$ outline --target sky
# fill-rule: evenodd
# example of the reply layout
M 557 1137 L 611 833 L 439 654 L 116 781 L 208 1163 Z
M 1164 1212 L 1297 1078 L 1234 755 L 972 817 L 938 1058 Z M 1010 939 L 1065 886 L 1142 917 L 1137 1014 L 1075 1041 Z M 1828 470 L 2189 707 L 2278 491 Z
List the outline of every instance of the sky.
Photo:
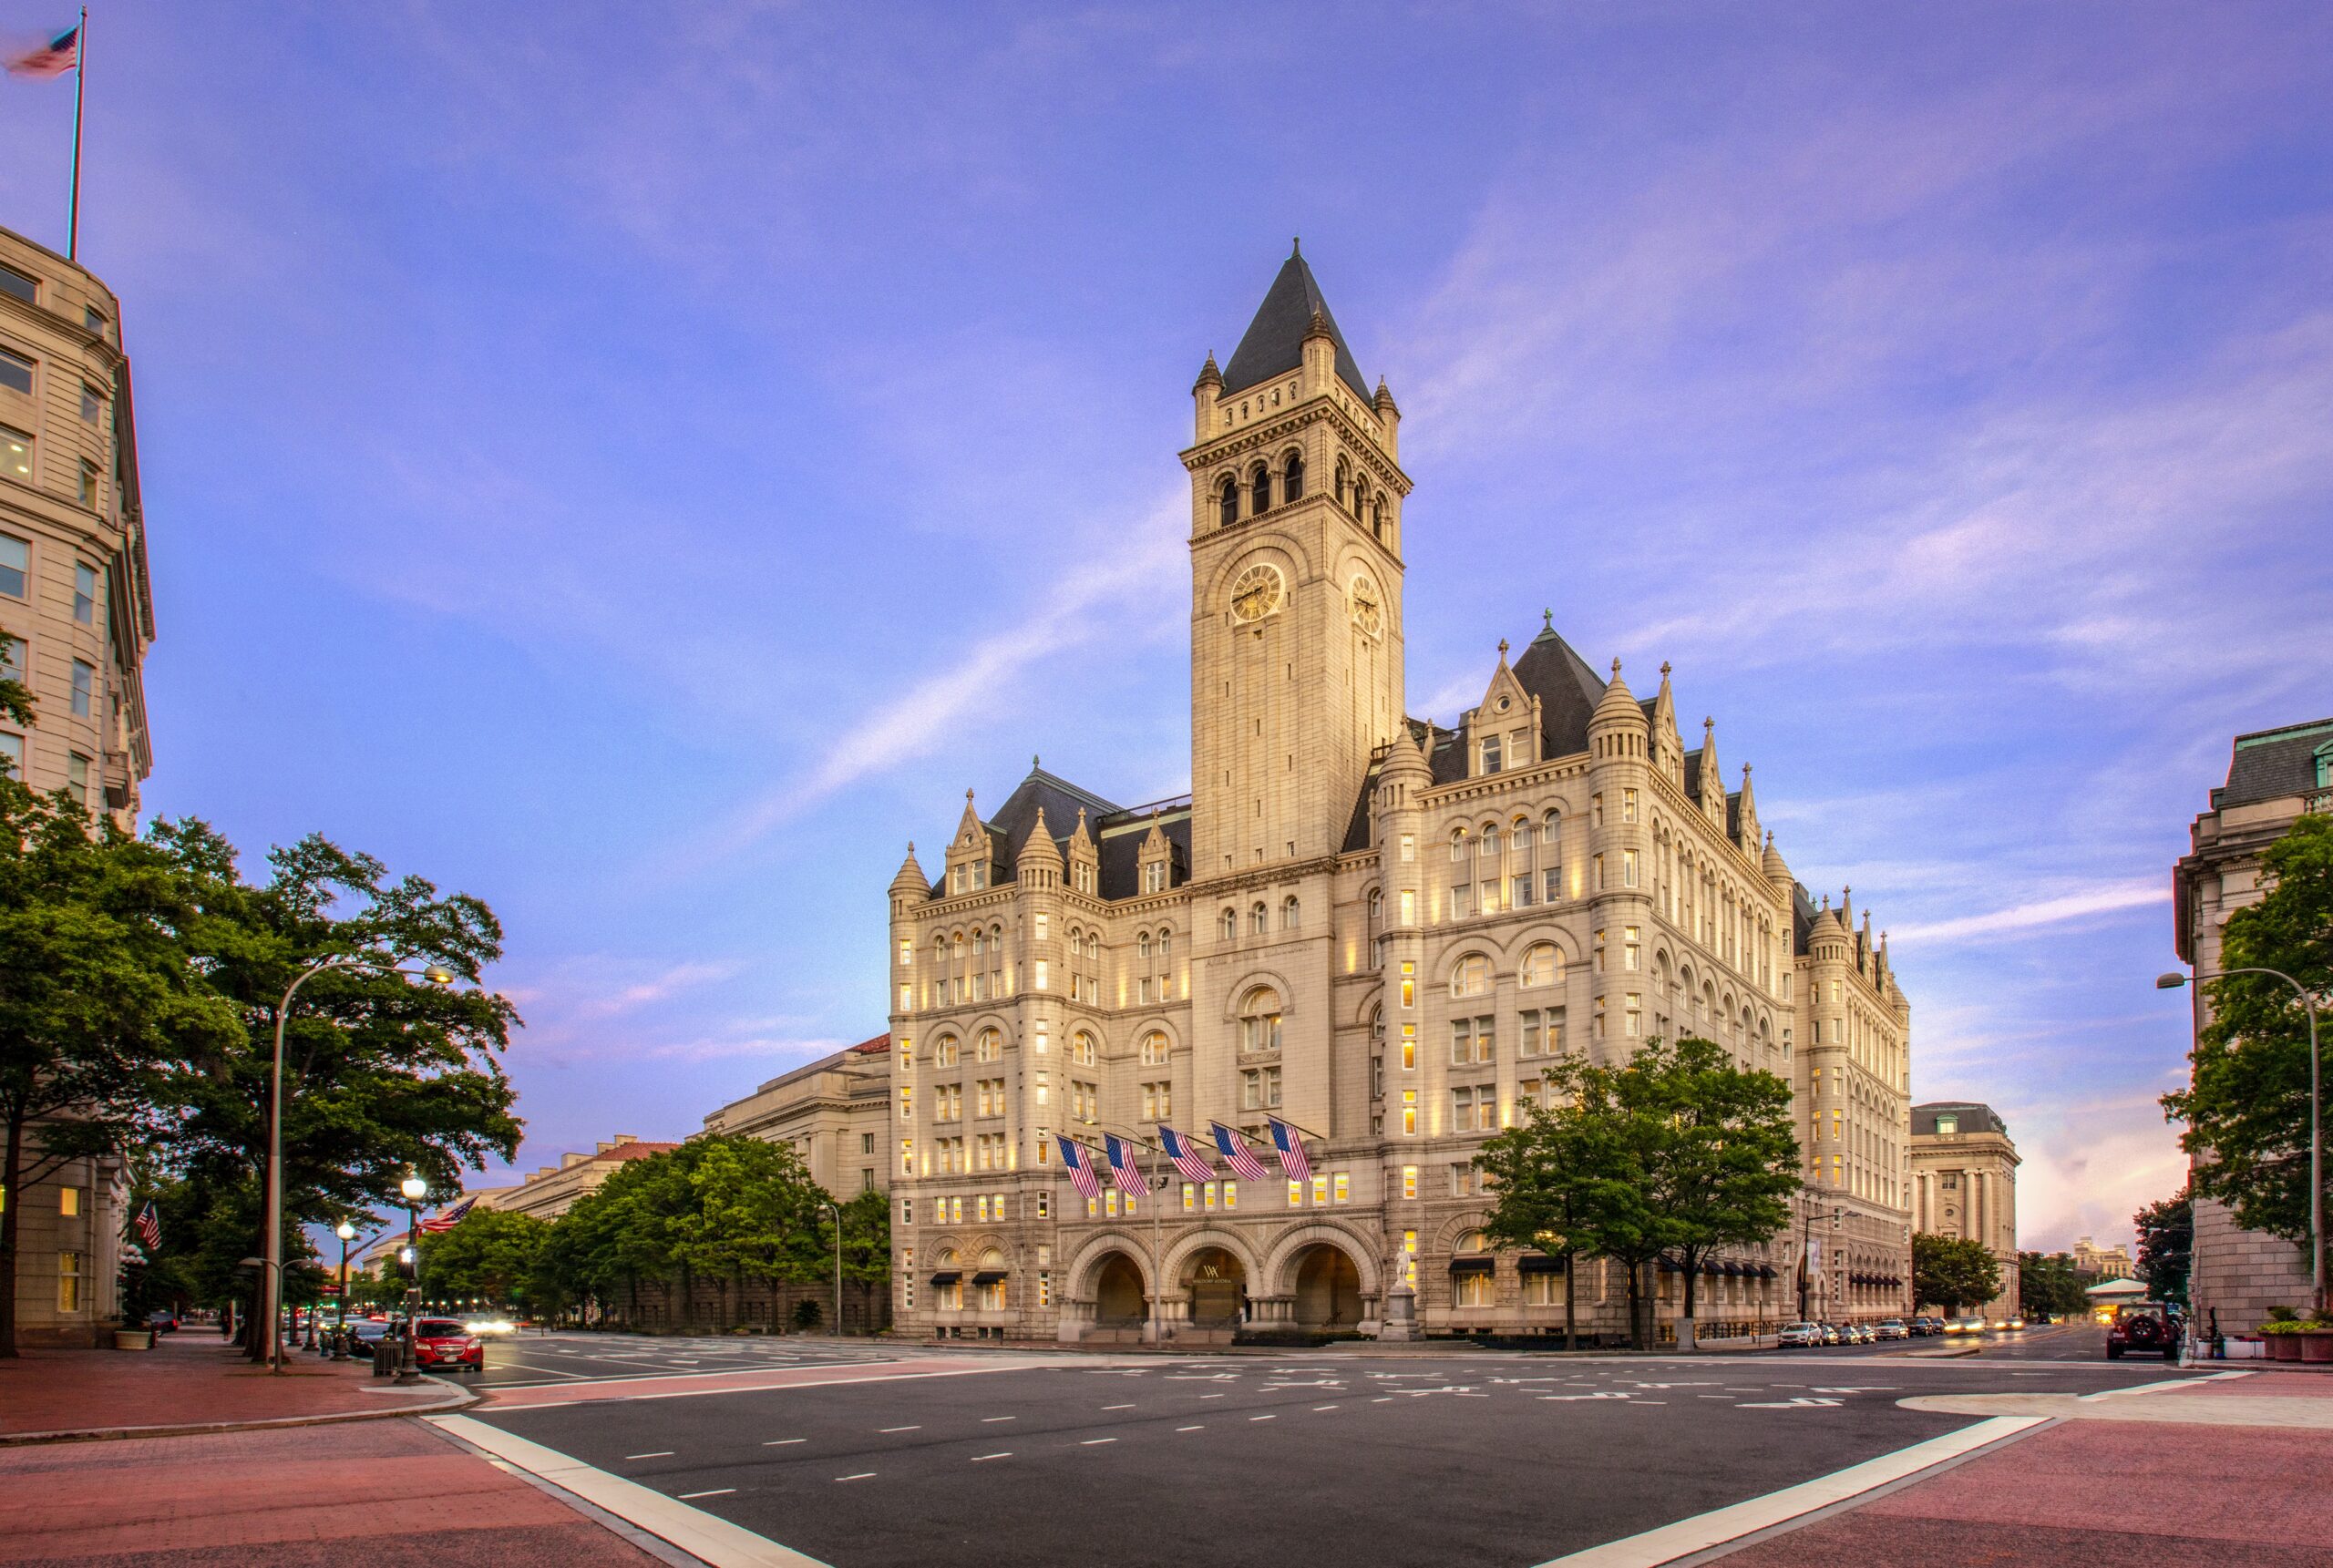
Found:
M 1914 1096 L 1990 1102 L 2017 1139 L 2023 1245 L 2129 1237 L 2131 1213 L 2180 1185 L 2184 1163 L 2155 1100 L 2183 1080 L 2188 1008 L 2150 983 L 2173 965 L 2168 876 L 2237 733 L 2333 712 L 2333 8 L 2302 4 L 1098 5 L 680 4 L 98 5 L 91 20 L 81 257 L 118 292 L 135 370 L 159 639 L 148 664 L 155 813 L 208 817 L 247 853 L 314 831 L 490 902 L 504 921 L 527 1169 L 621 1132 L 676 1139 L 763 1080 L 884 1028 L 885 890 L 908 843 L 943 844 L 969 787 L 999 803 L 1030 761 L 1124 803 L 1187 788 L 1187 393 L 1207 352 L 1228 355 L 1290 244 L 1302 243 L 1366 375 L 1384 374 L 1403 408 L 1409 707 L 1448 724 L 1483 693 L 1502 637 L 1526 641 L 1545 610 L 1591 662 L 1672 663 L 1681 724 L 1709 714 L 1798 876 L 1874 911 L 1912 1002 Z M 0 83 L 0 223 L 63 247 L 71 79 Z M 0 28 L 27 36 L 71 19 L 62 0 L 0 0 Z

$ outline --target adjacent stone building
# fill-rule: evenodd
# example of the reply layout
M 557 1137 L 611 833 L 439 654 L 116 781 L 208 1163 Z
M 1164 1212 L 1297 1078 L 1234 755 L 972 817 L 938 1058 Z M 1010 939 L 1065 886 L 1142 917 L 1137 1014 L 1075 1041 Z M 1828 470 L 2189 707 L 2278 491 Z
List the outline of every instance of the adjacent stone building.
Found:
M 618 1133 L 610 1141 L 599 1143 L 592 1153 L 571 1152 L 562 1154 L 558 1165 L 540 1167 L 524 1176 L 517 1185 L 474 1191 L 467 1194 L 481 1207 L 550 1220 L 565 1214 L 576 1202 L 602 1184 L 622 1163 L 678 1149 L 677 1142 L 642 1142 L 631 1133 Z
M 1650 700 L 1588 663 L 1547 622 L 1517 656 L 1502 641 L 1479 702 L 1447 725 L 1409 715 L 1404 689 L 1407 475 L 1399 465 L 1400 410 L 1383 381 L 1368 384 L 1301 256 L 1289 258 L 1227 365 L 1209 357 L 1194 389 L 1195 441 L 1180 456 L 1190 480 L 1192 794 L 1129 807 L 1035 766 L 992 813 L 968 797 L 931 876 L 910 849 L 889 892 L 896 1315 L 902 1326 L 943 1335 L 1084 1339 L 1146 1335 L 1154 1315 L 1186 1342 L 1259 1327 L 1374 1331 L 1393 1283 L 1411 1282 L 1426 1330 L 1560 1333 L 1568 1293 L 1586 1332 L 1622 1335 L 1625 1281 L 1598 1266 L 1568 1281 L 1543 1257 L 1487 1249 L 1475 1149 L 1541 1095 L 1545 1068 L 1566 1054 L 1618 1061 L 1655 1037 L 1698 1033 L 1793 1083 L 1814 1203 L 1791 1232 L 1714 1263 L 1701 1296 L 1705 1325 L 1743 1329 L 1797 1316 L 1799 1249 L 1810 1229 L 1824 1238 L 1808 1309 L 1844 1318 L 1903 1312 L 1909 1275 L 1908 1005 L 1866 915 L 1807 896 L 1763 828 L 1747 765 L 1727 775 L 1712 721 L 1686 746 L 1667 665 Z M 1264 1148 L 1273 1117 L 1302 1133 L 1309 1177 L 1241 1177 L 1208 1148 L 1214 1180 L 1189 1179 L 1147 1155 L 1160 1194 L 1083 1196 L 1063 1175 L 1056 1134 L 1195 1135 L 1218 1121 Z M 1654 1282 L 1665 1333 L 1682 1293 L 1666 1274 Z
M 2210 792 L 2209 807 L 2191 824 L 2191 851 L 2174 866 L 2174 944 L 2179 958 L 2203 977 L 2221 968 L 2221 931 L 2230 914 L 2262 897 L 2260 855 L 2306 813 L 2333 811 L 2333 717 L 2235 736 L 2225 782 Z M 2249 1332 L 2271 1306 L 2307 1307 L 2313 1288 L 2307 1247 L 2237 1225 L 2225 1205 L 2199 1197 L 2195 1202 L 2191 1307 L 2199 1324 L 2215 1309 L 2224 1332 Z M 2194 1030 L 2198 1032 L 2212 1020 L 2209 1000 L 2203 988 L 2190 987 Z
M 2021 1162 L 2003 1120 L 1989 1106 L 1974 1102 L 1931 1102 L 1912 1107 L 1910 1144 L 1915 1231 L 1981 1242 L 2000 1265 L 2003 1291 L 1981 1309 L 1989 1317 L 2006 1318 L 2020 1314 L 2015 1172 Z
M 119 302 L 96 275 L 18 234 L 0 229 L 0 672 L 28 687 L 37 705 L 29 726 L 0 715 L 0 768 L 44 793 L 63 789 L 87 811 L 135 827 L 139 789 L 152 764 L 142 683 L 142 660 L 156 633 L 138 473 L 129 363 L 122 349 Z M 118 1159 L 77 1160 L 0 1199 L 18 1207 L 17 1324 L 22 1345 L 98 1344 L 117 1315 L 126 1175 Z
M 704 1128 L 706 1134 L 743 1134 L 789 1145 L 801 1157 L 813 1180 L 841 1201 L 864 1192 L 887 1190 L 889 1184 L 890 1036 L 879 1035 L 767 1081 L 751 1094 L 707 1114 Z

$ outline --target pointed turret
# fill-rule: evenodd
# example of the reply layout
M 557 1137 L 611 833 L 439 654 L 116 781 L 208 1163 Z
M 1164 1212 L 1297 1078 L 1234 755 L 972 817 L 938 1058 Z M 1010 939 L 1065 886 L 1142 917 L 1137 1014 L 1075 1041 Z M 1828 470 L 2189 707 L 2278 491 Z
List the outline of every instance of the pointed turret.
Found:
M 1223 384 L 1223 377 L 1211 349 L 1208 354 L 1201 371 L 1195 384 L 1195 390 L 1198 387 L 1212 385 L 1219 391 Z
M 1042 806 L 1039 806 L 1029 833 L 1019 851 L 1015 869 L 1025 882 L 1028 870 L 1034 868 L 1049 868 L 1058 873 L 1064 863 L 1060 849 L 1047 825 Z
M 1317 316 L 1325 326 L 1333 350 L 1331 363 L 1335 375 L 1363 401 L 1371 397 L 1367 384 L 1328 307 L 1313 274 L 1299 251 L 1291 251 L 1224 370 L 1220 395 L 1231 396 L 1299 370 L 1303 365 L 1303 346 Z
M 1616 657 L 1611 663 L 1612 677 L 1590 717 L 1588 731 L 1591 750 L 1600 756 L 1645 758 L 1649 750 L 1649 727 L 1646 716 L 1621 675 L 1621 661 Z
M 1650 725 L 1651 753 L 1654 762 L 1671 781 L 1682 787 L 1682 749 L 1676 722 L 1670 663 L 1665 660 L 1660 666 L 1661 680 L 1653 702 Z
M 1738 798 L 1736 843 L 1747 853 L 1754 855 L 1758 853 L 1760 832 L 1752 782 L 1752 768 L 1746 762 L 1742 768 L 1742 782 Z
M 1792 881 L 1791 873 L 1784 858 L 1774 844 L 1772 830 L 1765 832 L 1762 866 L 1768 881 L 1780 892 L 1787 894 Z
M 890 886 L 890 892 L 920 900 L 929 895 L 930 880 L 920 869 L 911 840 L 908 845 L 906 856 Z
M 1194 440 L 1203 442 L 1218 432 L 1218 405 L 1222 391 L 1223 378 L 1211 350 L 1191 391 L 1194 400 Z

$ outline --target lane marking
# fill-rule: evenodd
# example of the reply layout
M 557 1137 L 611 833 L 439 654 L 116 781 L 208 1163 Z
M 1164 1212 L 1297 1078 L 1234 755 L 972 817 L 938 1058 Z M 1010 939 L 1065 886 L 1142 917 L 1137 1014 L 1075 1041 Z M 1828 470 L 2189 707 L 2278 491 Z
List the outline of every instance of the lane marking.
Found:
M 978 1456 L 974 1456 L 970 1462 L 984 1462 L 989 1460 L 997 1460 L 1012 1456 L 1010 1451 L 1005 1451 Z
M 673 1457 L 675 1450 L 657 1450 L 655 1451 L 625 1455 L 626 1460 L 638 1460 L 655 1457 Z
M 1018 1417 L 1011 1416 L 999 1416 L 1001 1417 L 982 1418 L 982 1424 L 991 1424 L 1015 1420 Z
M 1263 1421 L 1276 1419 L 1276 1415 L 1269 1414 L 1249 1417 L 1251 1421 Z
M 2039 1417 L 1997 1417 L 1791 1487 L 1539 1564 L 1540 1568 L 1651 1568 L 1845 1501 L 2047 1423 Z
M 1177 1432 L 1186 1432 L 1204 1430 L 1203 1425 L 1189 1425 L 1177 1428 Z
M 1134 1403 L 1123 1403 L 1100 1408 L 1105 1411 L 1136 1408 Z
M 666 1495 L 469 1417 L 457 1415 L 425 1419 L 433 1426 L 622 1520 L 714 1568 L 829 1568 L 824 1563 Z
M 835 1478 L 839 1482 L 875 1478 L 878 1472 L 858 1472 L 858 1473 Z
M 1119 1440 L 1115 1438 L 1104 1438 L 1100 1439 L 1084 1440 L 1081 1446 L 1096 1446 L 1102 1444 L 1114 1443 Z
M 773 1440 L 766 1441 L 762 1446 L 786 1446 L 803 1443 L 807 1440 L 802 1438 L 794 1438 L 783 1440 Z
M 733 1488 L 721 1488 L 680 1494 L 677 1494 L 678 1499 L 683 1501 L 714 1496 L 732 1494 L 738 1489 Z
M 1335 1404 L 1328 1404 L 1312 1408 L 1315 1412 L 1332 1410 L 1340 1408 Z
M 889 1434 L 921 1430 L 920 1425 L 909 1425 L 879 1430 L 879 1434 Z

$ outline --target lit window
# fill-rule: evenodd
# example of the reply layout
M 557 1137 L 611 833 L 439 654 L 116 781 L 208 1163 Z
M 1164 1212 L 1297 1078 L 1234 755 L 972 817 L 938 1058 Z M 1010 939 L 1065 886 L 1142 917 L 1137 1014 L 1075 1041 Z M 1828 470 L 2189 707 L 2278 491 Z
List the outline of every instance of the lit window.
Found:
M 1339 1172 L 1333 1175 L 1333 1192 L 1334 1201 L 1339 1204 L 1350 1202 L 1350 1178 L 1348 1173 Z
M 1414 1165 L 1404 1165 L 1402 1169 L 1402 1197 L 1406 1200 L 1414 1200 L 1417 1196 L 1418 1167 Z M 1415 1233 L 1409 1233 L 1413 1238 Z M 1413 1240 L 1411 1245 L 1413 1251 Z
M 1640 928 L 1633 926 L 1624 927 L 1624 969 L 1636 970 L 1640 968 Z
M 32 456 L 32 436 L 0 425 L 0 474 L 29 485 L 33 475 Z M 7 356 L 0 353 L 0 368 L 4 368 Z
M 1417 1112 L 1418 1091 L 1413 1089 L 1406 1089 L 1403 1091 L 1402 1120 L 1403 1136 L 1415 1136 L 1417 1132 Z
M 78 1215 L 81 1212 L 80 1189 L 73 1184 L 59 1187 L 59 1212 L 61 1215 L 70 1217 Z
M 1632 788 L 1623 790 L 1623 822 L 1628 823 L 1635 823 L 1638 819 L 1638 791 Z
M 1552 943 L 1539 943 L 1528 948 L 1523 955 L 1519 968 L 1518 984 L 1526 989 L 1541 988 L 1557 983 L 1561 974 L 1561 960 L 1559 952 Z
M 98 504 L 98 471 L 94 464 L 84 459 L 78 466 L 77 493 L 78 503 L 85 507 L 95 507 Z
M 79 1252 L 67 1250 L 58 1252 L 57 1309 L 60 1313 L 77 1313 L 81 1310 L 82 1255 Z
M 1402 1066 L 1404 1071 L 1414 1071 L 1416 1066 L 1416 1024 L 1405 1022 L 1402 1027 Z

